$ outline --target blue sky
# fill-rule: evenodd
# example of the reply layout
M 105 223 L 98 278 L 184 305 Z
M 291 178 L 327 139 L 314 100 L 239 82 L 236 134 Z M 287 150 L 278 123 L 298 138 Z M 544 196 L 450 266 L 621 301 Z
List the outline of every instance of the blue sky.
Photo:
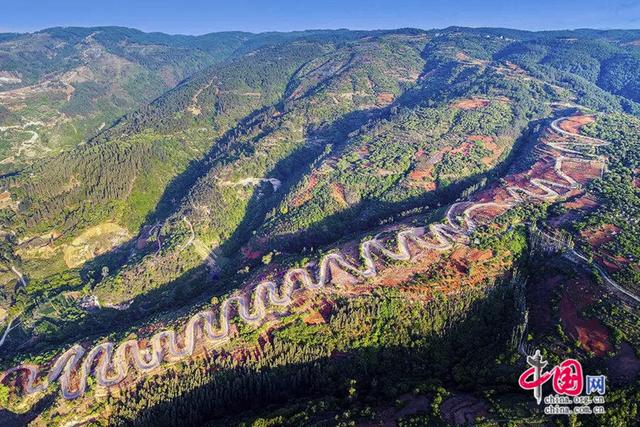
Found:
M 283 31 L 324 28 L 379 29 L 404 27 L 439 28 L 453 25 L 468 26 L 495 26 L 526 29 L 619 28 L 640 28 L 640 0 L 526 0 L 393 0 L 389 1 L 369 0 L 281 0 L 259 1 L 235 0 L 230 1 L 202 0 L 0 0 L 0 32 L 15 31 L 21 32 L 32 31 L 53 26 L 82 26 L 115 25 L 134 27 L 146 31 L 160 31 L 169 33 L 198 34 L 217 31 L 238 30 L 255 32 L 276 30 Z

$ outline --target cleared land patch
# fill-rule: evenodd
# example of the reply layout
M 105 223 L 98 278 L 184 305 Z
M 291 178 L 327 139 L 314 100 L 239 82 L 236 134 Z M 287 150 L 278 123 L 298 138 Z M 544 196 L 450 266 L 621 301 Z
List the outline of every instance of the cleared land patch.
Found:
M 490 101 L 486 99 L 475 98 L 466 99 L 460 100 L 453 104 L 453 107 L 464 110 L 470 110 L 485 107 L 489 105 Z
M 128 240 L 131 236 L 126 229 L 117 224 L 108 222 L 94 226 L 86 230 L 63 249 L 65 262 L 69 268 L 77 267 L 101 254 L 105 253 Z

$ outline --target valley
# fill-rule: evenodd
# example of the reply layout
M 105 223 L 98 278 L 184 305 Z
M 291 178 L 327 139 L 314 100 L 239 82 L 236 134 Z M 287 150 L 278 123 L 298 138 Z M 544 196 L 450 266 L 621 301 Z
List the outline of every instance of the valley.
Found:
M 69 400 L 83 395 L 95 360 L 99 361 L 95 371 L 97 385 L 108 387 L 119 383 L 125 379 L 129 370 L 127 356 L 129 351 L 136 369 L 141 372 L 153 370 L 160 365 L 164 358 L 177 359 L 192 355 L 195 349 L 197 328 L 201 328 L 208 347 L 230 339 L 230 327 L 235 305 L 238 318 L 249 324 L 261 324 L 268 313 L 269 306 L 286 307 L 292 304 L 295 290 L 319 290 L 335 284 L 333 277 L 344 273 L 363 279 L 377 276 L 376 255 L 395 261 L 411 261 L 415 250 L 449 251 L 453 248 L 453 244 L 471 234 L 476 226 L 473 217 L 482 215 L 483 221 L 492 221 L 491 217 L 524 201 L 523 196 L 544 201 L 554 200 L 562 195 L 551 188 L 555 187 L 569 193 L 578 187 L 577 181 L 562 169 L 563 163 L 577 163 L 593 161 L 594 156 L 577 150 L 585 147 L 594 148 L 610 143 L 564 130 L 557 123 L 571 122 L 569 118 L 561 118 L 553 121 L 549 126 L 554 132 L 539 150 L 542 154 L 550 156 L 556 179 L 532 178 L 520 186 L 510 185 L 503 189 L 493 189 L 494 199 L 487 201 L 481 193 L 480 200 L 454 204 L 446 211 L 444 224 L 433 224 L 428 227 L 429 235 L 420 229 L 399 230 L 396 235 L 396 251 L 390 250 L 377 237 L 360 243 L 359 251 L 364 269 L 348 260 L 339 252 L 327 255 L 317 262 L 318 277 L 313 277 L 307 267 L 289 269 L 284 273 L 281 286 L 269 281 L 260 283 L 251 291 L 252 295 L 233 296 L 223 301 L 219 307 L 198 313 L 189 319 L 180 344 L 173 329 L 156 333 L 150 340 L 151 348 L 140 350 L 138 341 L 126 341 L 117 347 L 111 342 L 98 345 L 87 352 L 83 347 L 76 345 L 59 357 L 53 364 L 46 381 L 51 382 L 60 379 L 63 396 Z M 16 371 L 26 370 L 28 374 L 25 390 L 29 394 L 43 391 L 48 383 L 34 385 L 39 368 L 25 365 L 7 371 L 5 375 L 9 375 Z M 70 373 L 79 370 L 79 387 L 76 391 L 71 390 L 72 379 Z M 499 199 L 498 193 L 502 190 L 510 196 L 510 200 Z M 114 373 L 113 377 L 106 375 L 110 366 Z M 75 367 L 86 354 L 81 368 Z M 570 141 L 564 141 L 559 137 L 569 137 Z M 218 313 L 219 321 L 214 320 Z M 507 179 L 516 182 L 515 178 Z
M 0 423 L 44 425 L 153 425 L 161 418 L 169 425 L 392 425 L 502 424 L 505 419 L 521 424 L 548 425 L 551 420 L 513 380 L 537 348 L 554 364 L 567 357 L 578 357 L 587 369 L 612 378 L 608 419 L 631 423 L 640 370 L 638 211 L 640 105 L 633 76 L 640 57 L 636 32 L 584 30 L 539 32 L 455 27 L 440 30 L 310 31 L 287 33 L 216 33 L 200 36 L 171 36 L 116 27 L 48 29 L 38 33 L 0 37 L 0 140 L 2 147 L 0 209 Z M 622 425 L 593 416 L 584 425 Z

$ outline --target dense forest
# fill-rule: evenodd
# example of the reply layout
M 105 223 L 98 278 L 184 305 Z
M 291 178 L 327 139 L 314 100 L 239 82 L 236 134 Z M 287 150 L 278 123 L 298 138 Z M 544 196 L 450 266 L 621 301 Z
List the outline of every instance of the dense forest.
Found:
M 589 190 L 601 201 L 601 205 L 595 210 L 587 214 L 576 226 L 580 230 L 598 229 L 606 225 L 614 225 L 617 229 L 611 241 L 604 244 L 603 248 L 613 256 L 619 265 L 614 275 L 620 282 L 636 290 L 640 284 L 640 251 L 637 245 L 640 234 L 640 225 L 637 218 L 640 213 L 640 199 L 637 176 L 640 169 L 640 153 L 638 149 L 640 140 L 640 122 L 636 119 L 632 120 L 621 116 L 611 115 L 584 129 L 589 134 L 614 142 L 603 149 L 603 153 L 613 160 L 609 162 L 607 173 L 600 179 L 593 182 Z M 587 244 L 586 251 L 592 252 Z

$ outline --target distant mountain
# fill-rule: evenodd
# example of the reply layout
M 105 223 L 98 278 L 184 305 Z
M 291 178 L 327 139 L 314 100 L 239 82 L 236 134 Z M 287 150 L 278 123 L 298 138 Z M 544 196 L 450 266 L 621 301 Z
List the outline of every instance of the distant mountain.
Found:
M 254 34 L 238 32 L 213 33 L 201 36 L 175 36 L 159 33 L 144 33 L 134 29 L 118 27 L 102 27 L 88 28 L 66 27 L 48 29 L 28 34 L 0 34 L 0 130 L 3 143 L 0 149 L 0 172 L 15 171 L 36 160 L 71 148 L 109 127 L 116 118 L 143 106 L 197 71 L 236 55 L 240 55 L 264 45 L 302 38 L 357 38 L 359 33 L 314 31 L 294 33 L 276 33 Z
M 193 38 L 160 34 L 148 34 L 126 28 L 106 27 L 102 28 L 53 28 L 30 34 L 3 35 L 0 39 L 0 126 L 2 130 L 2 170 L 7 171 L 16 170 L 33 161 L 72 148 L 107 127 L 120 115 L 146 104 L 194 72 L 225 58 L 247 38 L 242 33 L 222 34 L 197 41 Z

